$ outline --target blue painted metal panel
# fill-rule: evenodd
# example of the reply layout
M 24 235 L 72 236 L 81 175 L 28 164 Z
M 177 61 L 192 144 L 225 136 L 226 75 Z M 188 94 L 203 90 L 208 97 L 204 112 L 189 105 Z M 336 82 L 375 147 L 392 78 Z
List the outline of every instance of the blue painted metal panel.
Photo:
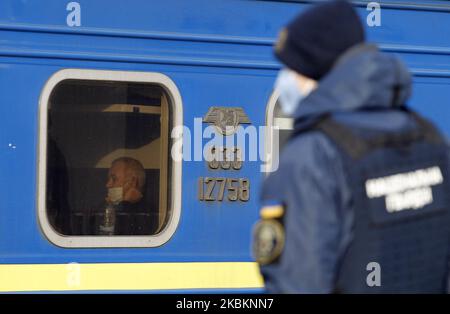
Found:
M 249 251 L 250 228 L 257 217 L 257 199 L 259 168 L 259 162 L 246 162 L 238 176 L 252 178 L 252 199 L 246 203 L 236 203 L 210 204 L 197 202 L 197 177 L 211 175 L 205 166 L 205 162 L 183 162 L 183 184 L 182 217 L 176 234 L 167 244 L 159 248 L 145 249 L 104 249 L 100 250 L 72 249 L 61 249 L 48 243 L 38 229 L 35 206 L 36 174 L 37 119 L 38 101 L 41 89 L 50 75 L 60 67 L 31 64 L 13 64 L 10 60 L 8 66 L 1 70 L 15 90 L 2 95 L 2 103 L 21 105 L 2 106 L 3 114 L 0 121 L 6 127 L 5 140 L 2 144 L 13 143 L 17 148 L 6 150 L 2 171 L 3 175 L 4 192 L 8 197 L 2 221 L 8 225 L 0 229 L 0 250 L 6 253 L 1 256 L 2 262 L 51 262 L 140 261 L 223 261 L 250 260 Z M 264 108 L 260 106 L 265 103 L 271 89 L 261 92 L 258 97 L 247 91 L 256 90 L 262 85 L 269 85 L 272 78 L 266 75 L 255 75 L 249 80 L 249 73 L 222 73 L 216 69 L 210 68 L 203 69 L 185 68 L 174 71 L 173 67 L 156 65 L 139 69 L 146 71 L 161 72 L 171 77 L 177 85 L 182 95 L 185 112 L 185 125 L 193 130 L 194 118 L 203 116 L 211 105 L 229 105 L 245 107 L 250 120 L 256 123 L 264 121 Z M 123 64 L 115 64 L 111 69 L 134 70 Z M 69 67 L 86 67 L 86 63 L 81 64 L 72 62 Z M 19 93 L 27 84 L 31 84 L 26 93 Z M 230 176 L 230 174 L 217 172 L 216 176 Z M 234 93 L 217 93 L 222 90 L 230 90 Z
M 40 232 L 36 217 L 36 190 L 38 122 L 38 100 L 44 84 L 53 73 L 64 68 L 103 69 L 113 70 L 159 72 L 168 75 L 179 88 L 183 100 L 185 125 L 192 129 L 194 118 L 203 116 L 210 106 L 240 106 L 244 108 L 252 123 L 257 126 L 263 125 L 265 120 L 265 106 L 272 91 L 273 80 L 280 66 L 272 56 L 272 45 L 278 31 L 289 19 L 307 6 L 307 1 L 183 0 L 117 2 L 80 0 L 82 11 L 82 25 L 79 29 L 66 26 L 66 5 L 69 1 L 22 1 L 3 0 L 0 6 L 0 263 L 128 262 L 213 261 L 251 261 L 249 250 L 252 225 L 257 218 L 257 203 L 259 187 L 262 177 L 259 171 L 260 162 L 246 162 L 238 176 L 251 178 L 251 200 L 246 203 L 201 203 L 196 199 L 197 177 L 210 175 L 204 162 L 183 162 L 182 216 L 177 232 L 168 243 L 159 248 L 137 249 L 61 249 L 49 243 Z M 385 51 L 398 54 L 411 68 L 415 76 L 412 105 L 435 121 L 450 135 L 448 120 L 450 116 L 450 38 L 443 30 L 450 29 L 450 4 L 444 1 L 423 1 L 412 3 L 404 1 L 382 2 L 382 27 L 367 28 L 369 40 L 378 43 Z M 363 2 L 357 2 L 359 13 L 364 20 L 368 12 Z M 231 176 L 230 174 L 217 172 L 218 176 Z

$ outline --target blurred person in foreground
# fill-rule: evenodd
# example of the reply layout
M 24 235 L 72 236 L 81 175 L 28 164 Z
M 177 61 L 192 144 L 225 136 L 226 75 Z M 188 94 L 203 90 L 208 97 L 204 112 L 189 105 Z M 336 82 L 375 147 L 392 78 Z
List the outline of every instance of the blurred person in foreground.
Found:
M 268 177 L 263 185 L 261 218 L 254 228 L 253 250 L 269 293 L 444 293 L 447 288 L 450 219 L 449 210 L 449 153 L 443 137 L 434 125 L 405 105 L 411 93 L 411 76 L 398 57 L 380 52 L 377 46 L 365 43 L 364 29 L 352 5 L 344 1 L 331 1 L 314 6 L 297 17 L 281 31 L 275 49 L 275 54 L 285 67 L 280 71 L 275 86 L 280 92 L 280 104 L 284 113 L 294 118 L 294 132 L 281 153 L 279 169 Z

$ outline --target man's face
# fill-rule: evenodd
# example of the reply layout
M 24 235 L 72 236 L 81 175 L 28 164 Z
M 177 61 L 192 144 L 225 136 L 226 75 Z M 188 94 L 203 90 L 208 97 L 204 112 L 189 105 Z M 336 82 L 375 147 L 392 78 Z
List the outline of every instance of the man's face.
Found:
M 132 175 L 129 170 L 127 166 L 124 162 L 118 161 L 113 163 L 109 171 L 106 186 L 107 189 L 118 188 L 122 188 L 119 197 L 115 193 L 109 194 L 113 191 L 108 190 L 108 195 L 106 198 L 106 202 L 114 202 L 127 201 L 132 203 L 137 202 L 142 198 L 142 194 L 138 187 L 137 180 L 136 176 Z
M 126 165 L 122 162 L 119 162 L 121 161 L 113 163 L 113 164 L 109 170 L 108 177 L 106 185 L 107 188 L 123 187 L 127 179 Z

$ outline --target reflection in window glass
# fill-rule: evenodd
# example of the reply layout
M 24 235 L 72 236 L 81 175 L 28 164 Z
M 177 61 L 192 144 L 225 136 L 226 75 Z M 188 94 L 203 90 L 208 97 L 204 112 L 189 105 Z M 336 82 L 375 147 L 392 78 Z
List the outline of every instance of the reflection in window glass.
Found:
M 162 88 L 153 84 L 105 81 L 81 80 L 64 80 L 55 87 L 51 94 L 48 109 L 47 178 L 46 208 L 49 222 L 56 231 L 64 235 L 153 235 L 159 233 L 165 226 L 171 214 L 168 210 L 169 189 L 167 179 L 171 170 L 168 163 L 170 119 L 168 96 Z

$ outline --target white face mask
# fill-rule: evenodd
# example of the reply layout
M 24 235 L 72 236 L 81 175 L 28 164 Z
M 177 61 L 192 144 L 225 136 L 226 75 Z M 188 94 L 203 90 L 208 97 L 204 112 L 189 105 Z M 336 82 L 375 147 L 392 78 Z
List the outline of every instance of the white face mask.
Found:
M 115 187 L 113 188 L 109 188 L 108 191 L 108 197 L 110 201 L 114 204 L 120 203 L 123 199 L 123 187 Z
M 310 80 L 307 81 L 307 86 L 304 87 L 305 91 L 302 91 L 295 73 L 291 70 L 285 68 L 279 71 L 275 84 L 275 89 L 279 90 L 280 96 L 280 105 L 282 110 L 285 115 L 289 116 L 293 114 L 300 103 L 315 87 L 314 81 Z

